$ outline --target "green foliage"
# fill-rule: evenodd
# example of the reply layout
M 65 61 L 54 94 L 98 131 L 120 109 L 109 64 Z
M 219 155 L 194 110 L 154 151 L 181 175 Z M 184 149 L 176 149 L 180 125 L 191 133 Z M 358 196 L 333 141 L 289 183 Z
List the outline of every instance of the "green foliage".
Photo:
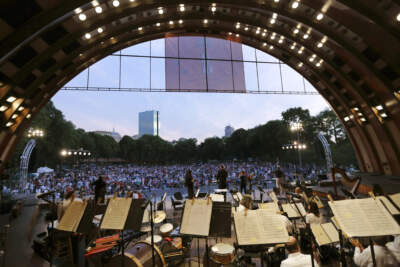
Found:
M 125 135 L 118 144 L 111 136 L 105 136 L 75 128 L 73 124 L 65 119 L 62 113 L 54 107 L 53 103 L 49 102 L 33 120 L 31 127 L 44 129 L 45 137 L 39 139 L 31 160 L 32 170 L 44 165 L 55 168 L 61 161 L 60 151 L 65 148 L 74 149 L 82 148 L 91 151 L 93 158 L 118 158 L 139 164 L 157 164 L 188 163 L 196 161 L 221 160 L 229 160 L 236 159 L 245 160 L 252 158 L 275 162 L 278 158 L 282 162 L 298 163 L 298 151 L 292 151 L 282 150 L 282 146 L 293 143 L 298 138 L 307 145 L 307 149 L 301 151 L 303 162 L 308 163 L 325 164 L 322 146 L 317 138 L 317 133 L 322 132 L 330 143 L 335 164 L 342 165 L 357 165 L 355 155 L 344 129 L 334 113 L 329 110 L 325 110 L 312 117 L 308 111 L 299 107 L 288 109 L 282 113 L 282 120 L 273 120 L 248 130 L 238 129 L 228 138 L 211 137 L 198 144 L 196 139 L 184 139 L 174 142 L 168 142 L 156 136 L 145 135 L 136 140 Z M 24 135 L 16 147 L 13 157 L 8 164 L 11 168 L 18 169 L 20 156 L 28 140 Z M 303 130 L 298 133 L 290 130 L 290 123 L 302 121 Z

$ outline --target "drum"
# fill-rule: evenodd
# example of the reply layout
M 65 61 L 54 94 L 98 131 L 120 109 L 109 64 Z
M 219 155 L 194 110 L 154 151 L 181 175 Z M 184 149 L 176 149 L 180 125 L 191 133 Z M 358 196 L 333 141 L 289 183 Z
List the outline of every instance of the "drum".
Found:
M 140 231 L 141 232 L 146 233 L 151 232 L 151 226 L 145 225 L 147 226 L 141 226 Z
M 151 244 L 146 241 L 139 241 L 132 246 L 126 249 L 123 257 L 121 254 L 114 257 L 106 264 L 103 266 L 110 267 L 121 267 L 121 260 L 123 260 L 125 267 L 152 267 L 152 251 Z M 158 247 L 154 245 L 155 253 L 155 265 L 153 266 L 160 267 L 166 267 L 166 263 L 163 255 Z
M 219 264 L 223 264 L 223 265 L 232 263 L 235 257 L 234 251 L 234 247 L 228 244 L 222 243 L 218 243 L 211 247 L 211 259 L 215 262 Z
M 173 230 L 173 225 L 170 223 L 165 223 L 167 224 L 163 224 L 160 228 L 160 232 L 162 237 L 166 237 L 170 235 Z
M 153 213 L 153 222 L 156 224 L 160 223 L 164 221 L 166 217 L 166 213 L 163 211 L 156 211 L 154 215 Z
M 154 235 L 154 244 L 159 245 L 161 243 L 162 239 L 163 238 L 159 235 Z M 151 244 L 151 235 L 145 239 L 145 241 Z

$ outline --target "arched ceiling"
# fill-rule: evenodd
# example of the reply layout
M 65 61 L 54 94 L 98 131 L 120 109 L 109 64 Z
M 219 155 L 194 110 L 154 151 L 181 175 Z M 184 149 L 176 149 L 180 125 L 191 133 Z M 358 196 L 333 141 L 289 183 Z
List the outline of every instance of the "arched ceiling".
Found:
M 211 35 L 244 43 L 271 54 L 295 69 L 313 84 L 330 104 L 345 126 L 356 152 L 362 171 L 400 175 L 400 1 L 396 0 L 246 0 L 194 1 L 112 0 L 108 1 L 60 0 L 5 0 L 0 5 L 0 108 L 2 115 L 0 134 L 0 159 L 5 163 L 11 154 L 13 148 L 32 118 L 62 86 L 87 67 L 113 52 L 140 42 L 173 35 L 188 34 Z

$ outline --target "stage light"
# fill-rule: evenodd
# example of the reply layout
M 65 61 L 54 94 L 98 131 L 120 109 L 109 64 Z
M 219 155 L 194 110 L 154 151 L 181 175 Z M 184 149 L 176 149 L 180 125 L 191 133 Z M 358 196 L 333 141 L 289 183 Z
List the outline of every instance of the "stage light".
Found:
M 316 18 L 318 21 L 322 20 L 324 16 L 323 13 L 319 13 L 316 17 Z
M 164 14 L 164 11 L 162 7 L 160 7 L 158 8 L 158 12 L 160 15 Z
M 296 1 L 294 2 L 293 2 L 291 6 L 293 8 L 291 9 L 295 9 L 299 6 L 299 2 L 297 1 Z
M 70 151 L 68 151 L 68 155 L 72 155 L 72 152 Z
M 95 8 L 95 12 L 99 14 L 102 13 L 102 7 L 98 6 Z
M 67 151 L 65 150 L 63 150 L 60 152 L 61 156 L 66 156 L 67 155 Z
M 204 24 L 207 24 L 208 22 L 207 18 L 206 20 L 205 18 L 203 21 Z
M 321 63 L 317 63 L 316 66 L 316 67 L 320 67 L 321 65 Z
M 7 102 L 11 103 L 15 101 L 16 99 L 17 98 L 13 96 L 9 96 L 6 100 Z
M 130 0 L 130 2 L 135 2 L 135 0 Z
M 180 20 L 178 21 L 180 25 L 181 24 L 183 23 L 183 20 Z
M 95 7 L 99 5 L 98 1 L 97 0 L 93 0 L 95 1 L 92 1 L 92 6 Z
M 179 10 L 182 12 L 186 11 L 185 10 L 185 8 L 184 4 L 180 4 L 179 6 Z
M 271 19 L 270 22 L 271 24 L 275 24 L 276 20 L 275 19 Z
M 352 108 L 356 111 L 358 111 L 360 109 L 357 107 Z
M 86 20 L 86 15 L 82 13 L 80 14 L 79 15 L 79 20 L 84 21 Z
M 160 25 L 160 23 L 156 23 L 156 26 L 159 27 Z
M 344 118 L 345 123 L 346 122 L 350 120 L 351 119 L 347 116 L 345 117 Z
M 172 25 L 175 23 L 173 21 L 169 21 L 169 24 Z
M 104 30 L 100 27 L 97 29 L 98 33 L 102 33 L 103 31 Z
M 120 4 L 121 3 L 117 0 L 114 0 L 112 3 L 114 7 L 118 7 Z
M 90 39 L 91 38 L 91 34 L 90 33 L 86 33 L 85 36 L 86 39 Z
M 362 116 L 364 115 L 360 112 L 356 113 L 359 115 L 357 116 Z
M 363 122 L 366 122 L 366 119 L 363 117 L 359 119 Z

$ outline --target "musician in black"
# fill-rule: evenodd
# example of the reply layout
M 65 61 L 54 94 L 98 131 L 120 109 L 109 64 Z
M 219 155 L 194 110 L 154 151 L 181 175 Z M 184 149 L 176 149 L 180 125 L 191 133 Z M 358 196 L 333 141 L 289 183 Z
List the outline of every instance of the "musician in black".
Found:
M 246 193 L 247 183 L 248 178 L 242 170 L 240 173 L 240 192 L 244 194 Z
M 222 164 L 221 163 L 220 168 L 216 176 L 216 177 L 218 184 L 218 188 L 221 189 L 227 189 L 227 181 L 226 181 L 228 174 L 226 170 L 224 165 Z M 226 192 L 223 193 L 224 197 L 224 201 L 226 201 Z
M 189 169 L 188 169 L 185 176 L 185 186 L 187 187 L 188 197 L 190 199 L 192 199 L 194 196 L 194 188 L 193 190 L 194 183 L 194 179 L 192 175 L 192 171 Z
M 278 165 L 275 172 L 275 177 L 277 178 L 276 183 L 276 184 L 280 191 L 280 194 L 283 194 L 284 192 L 284 190 L 283 185 L 285 181 L 284 180 L 285 176 L 283 172 L 281 170 L 279 165 Z
M 99 178 L 91 184 L 95 189 L 94 188 L 95 194 L 95 203 L 104 203 L 106 191 L 106 184 L 104 181 L 102 176 L 99 176 Z

